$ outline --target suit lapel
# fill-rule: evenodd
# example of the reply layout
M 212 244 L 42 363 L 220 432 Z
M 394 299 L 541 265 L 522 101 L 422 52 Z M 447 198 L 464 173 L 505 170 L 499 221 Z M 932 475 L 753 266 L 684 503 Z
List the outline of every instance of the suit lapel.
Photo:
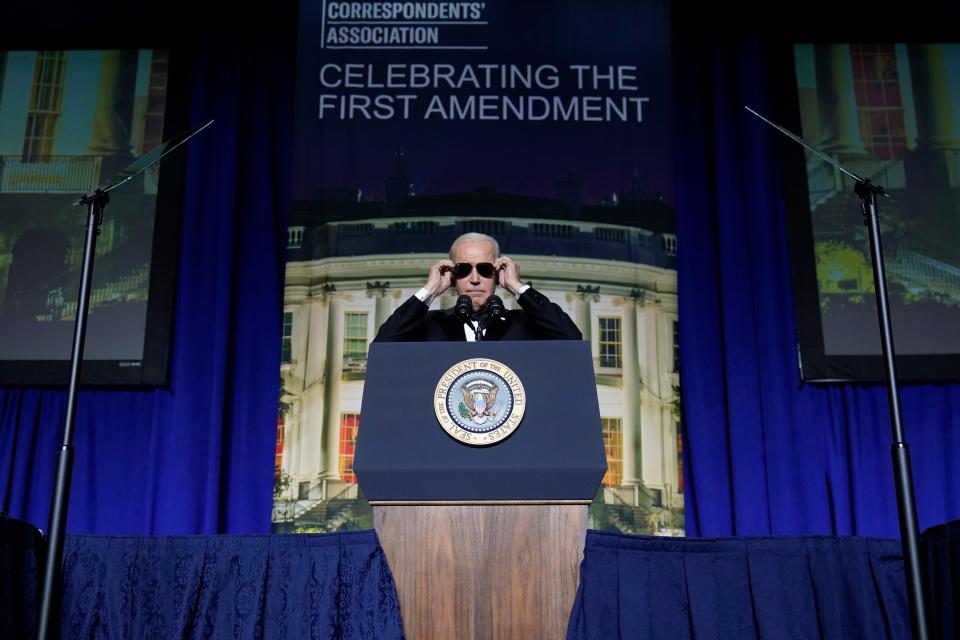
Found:
M 496 341 L 501 340 L 509 328 L 513 319 L 511 314 L 510 313 L 496 320 L 491 321 L 487 327 L 483 338 L 488 341 Z
M 465 333 L 463 324 L 454 316 L 454 308 L 446 309 L 440 317 L 442 329 L 449 341 L 466 341 Z

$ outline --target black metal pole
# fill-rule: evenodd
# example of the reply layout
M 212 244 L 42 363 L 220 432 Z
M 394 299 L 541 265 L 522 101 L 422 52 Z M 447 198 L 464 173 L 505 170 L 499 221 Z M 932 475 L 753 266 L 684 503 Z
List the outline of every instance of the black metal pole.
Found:
M 46 640 L 58 637 L 59 632 L 52 630 L 59 614 L 60 594 L 60 579 L 66 519 L 68 510 L 74 453 L 73 442 L 73 431 L 75 426 L 79 379 L 84 347 L 87 315 L 91 290 L 96 241 L 102 220 L 103 209 L 109 201 L 109 195 L 98 190 L 81 200 L 88 205 L 88 216 L 82 263 L 80 286 L 76 313 L 66 411 L 63 432 L 63 443 L 58 453 L 55 484 L 47 534 L 47 547 L 43 578 L 37 633 L 38 640 Z
M 868 182 L 856 182 L 855 193 L 860 197 L 862 210 L 868 228 L 878 310 L 883 355 L 893 439 L 891 449 L 893 460 L 899 523 L 906 575 L 908 598 L 914 635 L 917 640 L 928 640 L 929 634 L 920 551 L 920 536 L 909 451 L 903 430 L 896 371 L 893 339 L 877 205 L 878 187 Z

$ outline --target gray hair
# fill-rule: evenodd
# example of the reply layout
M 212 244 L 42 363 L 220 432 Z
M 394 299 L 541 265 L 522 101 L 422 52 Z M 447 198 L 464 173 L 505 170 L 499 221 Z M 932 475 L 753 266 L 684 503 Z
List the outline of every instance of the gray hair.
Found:
M 467 242 L 476 242 L 485 241 L 492 244 L 494 251 L 494 258 L 500 258 L 500 250 L 498 241 L 494 238 L 488 235 L 476 232 L 468 232 L 455 239 L 450 248 L 449 256 L 452 261 L 457 246 L 462 243 Z

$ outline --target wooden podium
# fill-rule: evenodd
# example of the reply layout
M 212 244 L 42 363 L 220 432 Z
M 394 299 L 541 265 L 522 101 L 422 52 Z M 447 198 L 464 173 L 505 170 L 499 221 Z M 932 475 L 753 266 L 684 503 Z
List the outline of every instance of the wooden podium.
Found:
M 578 504 L 538 503 L 506 504 L 373 504 L 375 527 L 396 583 L 406 638 L 413 639 L 563 639 L 578 583 L 586 526 L 587 506 Z
M 396 584 L 406 637 L 412 640 L 523 639 L 563 639 L 577 588 L 587 522 L 587 509 L 606 468 L 589 346 L 582 342 L 516 342 L 512 343 L 432 343 L 371 345 L 354 470 L 373 509 L 375 527 Z M 504 363 L 524 382 L 526 406 L 522 423 L 508 439 L 489 447 L 467 446 L 447 435 L 438 423 L 432 400 L 438 380 L 451 366 L 475 356 Z

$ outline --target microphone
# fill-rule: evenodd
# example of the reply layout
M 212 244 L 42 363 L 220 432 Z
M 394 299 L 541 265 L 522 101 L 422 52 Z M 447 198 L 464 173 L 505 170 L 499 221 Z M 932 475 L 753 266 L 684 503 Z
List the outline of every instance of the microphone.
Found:
M 489 320 L 493 320 L 505 315 L 506 311 L 502 300 L 499 296 L 491 295 L 486 302 L 484 306 L 485 313 Z
M 478 312 L 479 317 L 477 337 L 477 341 L 484 341 L 484 334 L 487 327 L 491 322 L 505 315 L 506 311 L 502 299 L 495 295 L 491 295 Z
M 456 318 L 462 322 L 465 322 L 469 320 L 473 314 L 473 306 L 472 299 L 467 295 L 461 295 L 457 300 L 454 310 Z

